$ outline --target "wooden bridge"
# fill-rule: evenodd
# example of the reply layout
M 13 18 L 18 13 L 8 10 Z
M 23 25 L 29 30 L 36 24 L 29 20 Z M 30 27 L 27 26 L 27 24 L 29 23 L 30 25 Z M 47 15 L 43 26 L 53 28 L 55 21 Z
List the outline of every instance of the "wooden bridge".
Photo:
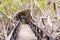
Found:
M 35 25 L 31 19 L 26 19 L 26 23 L 21 21 L 18 21 L 17 25 L 15 26 L 15 28 L 14 28 L 14 32 L 12 33 L 12 36 L 10 40 L 58 40 L 58 39 L 55 39 L 45 31 L 44 29 L 38 27 L 37 25 Z M 59 40 L 60 40 L 60 39 Z

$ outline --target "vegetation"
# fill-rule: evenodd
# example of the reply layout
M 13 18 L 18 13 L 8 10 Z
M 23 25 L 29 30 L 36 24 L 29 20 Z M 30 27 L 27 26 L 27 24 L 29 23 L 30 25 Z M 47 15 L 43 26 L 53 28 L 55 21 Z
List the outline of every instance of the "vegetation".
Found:
M 43 27 L 40 28 L 42 28 L 49 31 L 46 31 L 50 34 L 55 38 L 58 36 L 60 36 L 60 0 L 0 0 L 0 40 L 7 39 L 9 34 L 10 34 L 10 33 L 12 29 L 13 27 L 14 29 L 15 23 L 17 23 L 16 19 L 15 21 L 15 16 L 20 12 L 27 10 L 30 10 L 30 14 L 32 18 L 34 21 L 34 23 L 38 24 L 39 28 L 41 24 Z M 43 18 L 44 20 L 43 22 L 42 20 Z M 58 29 L 59 32 L 57 32 Z M 27 13 L 28 13 L 28 12 L 27 11 Z M 44 22 L 44 25 L 43 23 Z M 53 31 L 52 32 L 52 30 L 53 30 Z M 53 34 L 51 34 L 51 33 L 52 33 Z M 56 35 L 56 33 L 57 33 L 57 34 Z M 54 36 L 55 35 L 57 36 Z

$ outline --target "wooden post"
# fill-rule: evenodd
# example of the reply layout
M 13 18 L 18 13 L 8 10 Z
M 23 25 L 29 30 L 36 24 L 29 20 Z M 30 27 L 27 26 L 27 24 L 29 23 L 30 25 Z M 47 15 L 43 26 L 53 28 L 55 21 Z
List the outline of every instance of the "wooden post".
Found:
M 43 39 L 43 34 L 42 30 L 40 34 L 41 36 Z
M 48 37 L 47 35 L 47 40 L 52 40 Z

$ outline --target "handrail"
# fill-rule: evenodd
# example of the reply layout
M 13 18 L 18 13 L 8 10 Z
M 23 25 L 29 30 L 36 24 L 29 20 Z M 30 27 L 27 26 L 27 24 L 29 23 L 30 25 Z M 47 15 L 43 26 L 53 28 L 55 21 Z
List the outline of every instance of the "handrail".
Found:
M 37 30 L 35 30 L 33 26 L 35 26 L 38 29 L 39 29 L 38 32 L 39 32 L 39 30 L 41 31 L 48 36 L 47 37 L 49 38 L 49 40 L 56 40 L 42 28 L 39 28 L 36 24 L 32 23 L 32 21 L 30 20 L 28 21 L 31 27 L 32 26 L 33 28 L 32 29 L 36 32 Z M 40 36 L 40 33 L 37 33 Z M 34 25 L 32 26 L 32 25 Z
M 8 36 L 6 40 L 11 40 L 12 34 L 13 36 L 14 31 L 17 27 L 19 24 L 19 22 L 17 22 L 17 23 L 12 30 Z

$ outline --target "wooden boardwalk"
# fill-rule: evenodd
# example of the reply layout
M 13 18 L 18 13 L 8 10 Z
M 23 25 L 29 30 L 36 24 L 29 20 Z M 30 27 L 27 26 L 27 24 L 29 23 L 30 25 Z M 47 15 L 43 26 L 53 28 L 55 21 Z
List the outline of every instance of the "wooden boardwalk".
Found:
M 17 37 L 17 39 L 15 40 L 37 40 L 37 39 L 32 31 L 32 30 L 28 24 L 21 24 L 19 27 L 19 31 Z

